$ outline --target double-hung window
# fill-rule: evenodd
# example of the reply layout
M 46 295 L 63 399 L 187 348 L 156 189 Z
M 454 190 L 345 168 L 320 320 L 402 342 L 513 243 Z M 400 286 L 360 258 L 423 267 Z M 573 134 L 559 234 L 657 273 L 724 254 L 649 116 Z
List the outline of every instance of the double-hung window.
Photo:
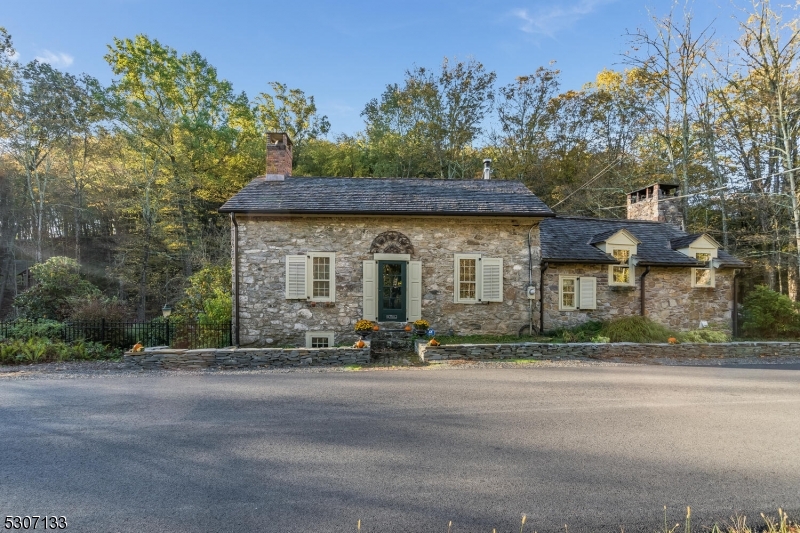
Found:
M 631 261 L 632 251 L 629 247 L 622 248 L 612 247 L 611 254 L 619 264 L 609 265 L 609 286 L 630 286 L 635 284 L 633 268 Z
M 705 263 L 703 267 L 692 268 L 692 287 L 714 287 L 714 272 L 712 266 L 712 253 L 697 252 L 695 255 L 695 259 L 700 262 Z
M 477 254 L 454 254 L 454 303 L 503 302 L 503 258 L 490 258 Z
M 286 299 L 297 299 L 310 300 L 318 302 L 335 302 L 335 252 L 309 252 L 304 255 L 292 255 L 286 256 L 286 282 L 285 293 Z
M 559 277 L 559 310 L 563 311 L 588 310 L 596 309 L 596 277 L 584 277 L 565 275 Z

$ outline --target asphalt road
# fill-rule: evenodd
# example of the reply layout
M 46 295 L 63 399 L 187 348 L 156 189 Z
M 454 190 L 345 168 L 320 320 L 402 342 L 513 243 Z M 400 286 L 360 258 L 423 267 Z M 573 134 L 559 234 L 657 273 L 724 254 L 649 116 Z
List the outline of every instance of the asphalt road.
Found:
M 667 505 L 670 527 L 680 520 L 690 504 L 695 525 L 745 512 L 751 524 L 761 511 L 776 513 L 778 506 L 800 519 L 800 370 L 643 366 L 501 368 L 309 373 L 122 375 L 73 379 L 0 380 L 0 521 L 7 515 L 64 515 L 71 531 L 186 531 L 351 532 L 360 518 L 363 531 L 446 532 L 449 520 L 453 531 L 518 531 L 522 513 L 528 516 L 525 531 L 603 531 L 654 531 L 663 525 L 663 506 Z

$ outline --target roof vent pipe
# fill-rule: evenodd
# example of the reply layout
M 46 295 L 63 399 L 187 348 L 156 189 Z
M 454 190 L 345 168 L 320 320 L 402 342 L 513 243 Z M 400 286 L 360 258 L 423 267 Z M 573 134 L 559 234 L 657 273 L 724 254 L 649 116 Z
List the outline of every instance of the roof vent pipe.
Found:
M 491 165 L 492 161 L 492 160 L 488 158 L 483 160 L 484 167 L 483 170 L 483 179 L 486 180 L 490 180 L 492 171 Z

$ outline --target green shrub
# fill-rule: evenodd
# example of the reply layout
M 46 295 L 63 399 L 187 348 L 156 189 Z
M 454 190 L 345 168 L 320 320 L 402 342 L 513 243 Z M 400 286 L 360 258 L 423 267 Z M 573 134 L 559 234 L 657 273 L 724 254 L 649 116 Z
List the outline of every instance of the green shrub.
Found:
M 79 264 L 73 259 L 66 257 L 52 257 L 45 262 L 34 265 L 30 269 L 36 284 L 16 297 L 14 304 L 25 317 L 32 318 L 43 318 L 57 320 L 64 320 L 71 312 L 73 302 L 100 294 L 99 289 L 91 283 L 81 277 Z
M 742 334 L 747 337 L 765 338 L 784 337 L 796 337 L 800 335 L 800 314 L 798 314 L 798 304 L 794 302 L 786 295 L 770 290 L 764 286 L 757 286 L 745 296 L 743 303 L 743 309 Z
M 8 365 L 17 364 L 28 364 L 57 361 L 90 360 L 110 359 L 120 357 L 121 351 L 107 347 L 99 343 L 79 341 L 74 343 L 66 343 L 59 341 L 53 341 L 47 338 L 37 337 L 32 337 L 26 340 L 18 339 L 8 339 L 0 341 L 0 364 Z
M 20 319 L 14 322 L 13 326 L 8 329 L 7 338 L 26 339 L 33 337 L 38 337 L 45 338 L 56 341 L 63 339 L 63 327 L 62 323 L 58 321 L 45 319 L 37 321 Z
M 654 322 L 646 317 L 638 316 L 630 316 L 613 320 L 604 324 L 601 330 L 600 334 L 605 337 L 609 338 L 611 342 L 661 343 L 667 342 L 669 338 L 675 336 L 673 332 L 667 328 Z
M 87 298 L 71 300 L 71 308 L 69 319 L 72 322 L 98 322 L 103 319 L 109 322 L 125 322 L 130 316 L 130 311 L 126 304 L 115 298 L 109 298 L 99 295 L 94 295 Z
M 697 343 L 722 343 L 730 341 L 730 336 L 725 332 L 708 328 L 702 328 L 704 329 L 693 330 L 685 332 L 679 333 L 677 337 L 680 342 Z
M 599 321 L 589 321 L 575 327 L 566 329 L 559 329 L 554 334 L 554 341 L 570 343 L 577 342 L 599 342 L 592 339 L 599 336 L 604 324 Z
M 197 320 L 204 323 L 230 322 L 232 313 L 232 307 L 231 290 L 232 286 L 230 265 L 216 266 L 207 266 L 188 278 L 189 285 L 185 290 L 185 296 L 176 306 L 174 315 L 182 316 L 191 321 Z

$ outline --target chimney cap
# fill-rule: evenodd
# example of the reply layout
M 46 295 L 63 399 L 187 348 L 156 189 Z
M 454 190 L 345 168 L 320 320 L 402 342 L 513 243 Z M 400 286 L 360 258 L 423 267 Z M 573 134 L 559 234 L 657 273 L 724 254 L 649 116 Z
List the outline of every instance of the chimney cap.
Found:
M 285 144 L 291 147 L 293 143 L 288 133 L 286 132 L 267 132 L 268 145 Z
M 657 182 L 649 185 L 627 193 L 629 195 L 633 194 L 642 193 L 650 189 L 657 188 L 667 194 L 671 193 L 670 192 L 680 188 L 680 185 L 676 184 L 668 183 L 661 183 Z

